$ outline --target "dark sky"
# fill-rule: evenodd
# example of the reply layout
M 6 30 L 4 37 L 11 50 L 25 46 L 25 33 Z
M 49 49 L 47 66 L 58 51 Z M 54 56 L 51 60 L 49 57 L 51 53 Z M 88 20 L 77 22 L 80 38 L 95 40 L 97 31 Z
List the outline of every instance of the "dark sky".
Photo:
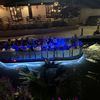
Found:
M 59 0 L 61 1 L 65 1 L 63 2 L 70 1 L 70 2 L 73 1 L 73 3 L 82 5 L 90 7 L 98 8 L 99 7 L 100 9 L 100 0 Z M 36 1 L 36 3 L 41 2 L 51 2 L 55 0 L 0 0 L 2 2 L 10 4 L 11 3 L 22 2 L 26 2 L 26 3 L 31 1 L 31 2 L 35 3 Z
M 67 2 L 77 4 L 89 7 L 98 7 L 96 8 L 100 7 L 100 0 L 60 0 L 58 1 L 69 3 Z
M 79 4 L 91 7 L 98 7 L 96 8 L 100 7 L 100 0 L 77 0 L 77 1 Z
M 4 4 L 4 5 L 8 4 L 7 5 L 17 4 L 15 3 L 19 4 L 17 3 L 25 4 L 29 3 L 36 4 L 43 2 L 45 3 L 49 2 L 53 2 L 55 0 L 0 0 L 0 2 Z

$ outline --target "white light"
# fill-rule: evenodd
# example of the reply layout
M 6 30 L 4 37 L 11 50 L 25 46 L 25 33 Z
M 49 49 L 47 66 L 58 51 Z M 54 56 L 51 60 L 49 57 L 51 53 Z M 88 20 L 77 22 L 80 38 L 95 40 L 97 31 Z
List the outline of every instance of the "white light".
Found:
M 53 5 L 50 6 L 53 7 Z
M 55 12 L 56 12 L 56 10 L 52 11 Z
M 58 10 L 58 12 L 61 12 L 61 10 Z
M 9 9 L 12 10 L 12 8 Z
M 59 2 L 54 2 L 54 6 L 58 6 L 59 4 Z
M 52 13 L 54 10 L 55 9 L 52 9 Z
M 43 2 L 40 4 L 43 5 Z
M 30 6 L 30 3 L 28 3 L 28 6 Z

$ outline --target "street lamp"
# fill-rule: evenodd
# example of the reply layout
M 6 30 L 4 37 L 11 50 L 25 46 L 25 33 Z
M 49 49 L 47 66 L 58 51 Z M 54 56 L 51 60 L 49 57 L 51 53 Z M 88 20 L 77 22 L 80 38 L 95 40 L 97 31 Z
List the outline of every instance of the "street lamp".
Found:
M 29 15 L 29 19 L 32 19 L 32 12 L 31 5 L 32 4 L 28 3 L 28 7 Z
M 43 5 L 43 0 L 41 0 L 41 5 Z

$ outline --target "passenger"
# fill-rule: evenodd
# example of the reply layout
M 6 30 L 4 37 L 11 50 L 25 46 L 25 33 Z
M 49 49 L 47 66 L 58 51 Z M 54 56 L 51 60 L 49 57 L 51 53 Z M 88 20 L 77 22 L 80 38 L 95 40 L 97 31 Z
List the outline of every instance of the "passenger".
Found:
M 7 50 L 4 48 L 3 47 L 2 52 L 5 52 Z
M 11 39 L 8 39 L 7 44 L 8 42 L 8 46 L 11 46 Z
M 14 51 L 19 51 L 18 45 L 15 44 L 17 43 L 13 43 L 11 47 L 14 49 L 16 50 Z
M 34 49 L 34 50 L 39 51 L 41 51 L 41 46 L 42 45 L 38 46 L 35 48 Z
M 20 45 L 24 45 L 24 40 L 25 39 L 21 38 L 20 43 Z
M 100 34 L 99 30 L 97 30 L 92 34 L 95 35 Z
M 19 51 L 26 51 L 27 49 L 27 47 L 26 46 L 20 45 L 19 47 Z
M 30 50 L 30 46 L 28 45 L 23 46 L 25 47 L 25 51 L 29 51 Z
M 74 39 L 73 36 L 70 40 L 71 46 L 74 47 Z
M 15 52 L 16 50 L 11 47 L 11 48 L 6 51 L 10 52 Z
M 0 47 L 0 52 L 2 52 L 3 44 L 1 44 Z
M 0 52 L 2 52 L 2 49 L 0 47 Z
M 34 51 L 34 46 L 32 45 L 30 45 L 30 50 L 33 51 Z
M 29 38 L 27 36 L 26 39 L 24 41 L 25 45 L 29 44 Z
M 47 59 L 43 60 L 45 61 L 45 64 L 50 64 L 50 61 Z
M 15 45 L 19 45 L 19 43 L 18 39 L 15 39 Z
M 81 28 L 81 32 L 80 36 L 83 36 L 83 28 Z
M 74 48 L 77 48 L 78 46 L 78 38 L 76 34 L 74 36 Z

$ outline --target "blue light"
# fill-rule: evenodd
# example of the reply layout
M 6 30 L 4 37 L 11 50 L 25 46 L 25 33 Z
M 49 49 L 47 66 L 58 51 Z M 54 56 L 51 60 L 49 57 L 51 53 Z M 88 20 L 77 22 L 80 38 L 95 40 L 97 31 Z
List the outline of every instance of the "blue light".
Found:
M 21 68 L 28 67 L 30 71 L 31 70 L 34 69 L 39 68 L 44 64 L 46 63 L 42 61 L 40 62 L 30 62 L 16 63 L 5 63 L 5 64 L 1 62 L 0 63 L 0 67 L 3 67 L 11 69 Z M 59 61 L 55 61 L 55 63 L 59 63 L 61 65 L 66 65 L 64 66 L 69 65 L 75 65 L 79 64 L 83 62 L 85 58 L 84 55 L 80 58 L 75 60 L 69 60 Z
M 56 63 L 60 63 L 60 65 L 66 65 L 64 66 L 69 65 L 76 65 L 82 63 L 83 63 L 84 59 L 85 59 L 84 54 L 81 58 L 73 60 L 63 61 L 56 61 Z
M 23 62 L 21 63 L 7 63 L 5 64 L 7 68 L 14 69 L 19 68 L 23 68 L 28 67 L 30 71 L 32 69 L 41 67 L 44 63 L 45 62 Z

